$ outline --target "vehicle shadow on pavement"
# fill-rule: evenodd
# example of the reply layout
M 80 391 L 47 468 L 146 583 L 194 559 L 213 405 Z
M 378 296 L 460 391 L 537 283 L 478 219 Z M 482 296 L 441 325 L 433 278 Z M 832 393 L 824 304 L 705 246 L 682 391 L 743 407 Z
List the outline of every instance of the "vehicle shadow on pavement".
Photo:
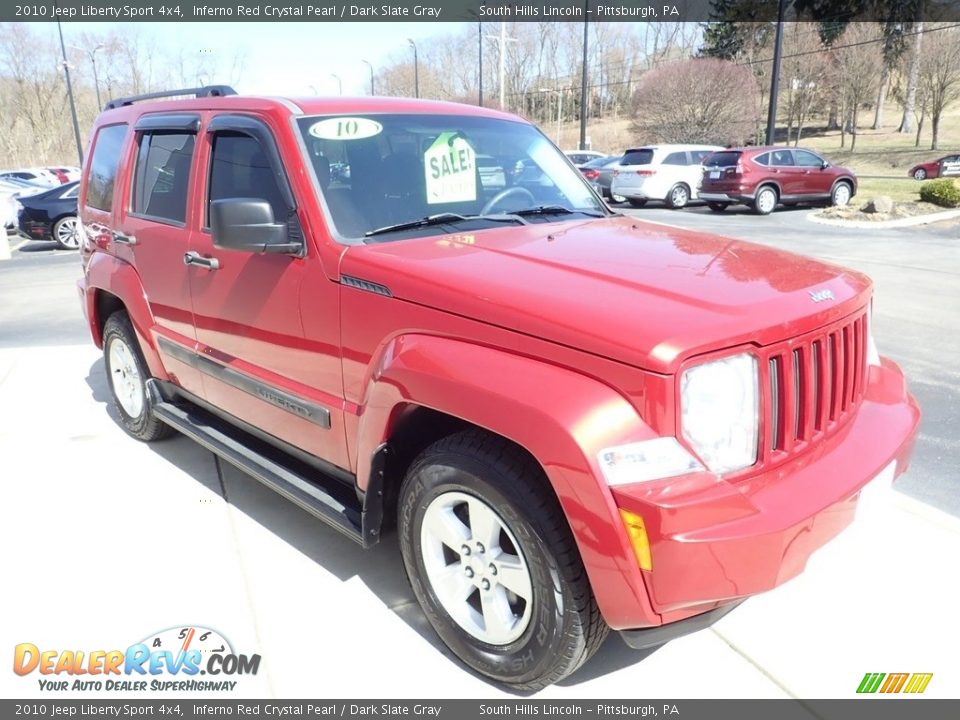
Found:
M 23 253 L 31 253 L 55 251 L 70 252 L 75 252 L 75 250 L 62 249 L 53 241 L 47 241 L 31 240 L 21 247 L 16 252 Z
M 450 662 L 482 681 L 510 694 L 525 697 L 535 694 L 497 684 L 465 667 L 446 647 L 435 633 L 422 612 L 409 586 L 403 566 L 396 532 L 393 528 L 385 532 L 379 544 L 366 550 L 252 478 L 220 460 L 194 442 L 179 434 L 169 439 L 149 444 L 149 448 L 167 462 L 208 489 L 220 495 L 225 501 L 342 582 L 357 578 L 392 612 L 434 647 Z M 656 650 L 638 652 L 630 649 L 612 632 L 592 660 L 578 671 L 558 684 L 562 686 L 575 686 L 643 660 Z M 102 358 L 90 366 L 86 379 L 94 400 L 101 405 L 113 421 L 119 425 L 119 416 L 110 394 Z M 253 575 L 249 580 L 253 584 L 270 581 Z

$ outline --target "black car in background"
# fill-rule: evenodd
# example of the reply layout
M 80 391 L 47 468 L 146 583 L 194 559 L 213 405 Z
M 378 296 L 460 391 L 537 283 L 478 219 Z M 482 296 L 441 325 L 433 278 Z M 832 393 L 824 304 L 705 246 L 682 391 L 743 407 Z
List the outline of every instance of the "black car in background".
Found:
M 626 198 L 611 195 L 611 183 L 614 169 L 620 162 L 622 155 L 610 155 L 592 160 L 579 168 L 586 179 L 593 184 L 601 196 L 614 202 L 624 202 Z
M 77 202 L 79 182 L 72 182 L 32 196 L 17 198 L 21 206 L 18 215 L 18 224 L 20 233 L 28 238 L 40 240 L 54 240 L 62 249 L 78 249 L 80 242 Z

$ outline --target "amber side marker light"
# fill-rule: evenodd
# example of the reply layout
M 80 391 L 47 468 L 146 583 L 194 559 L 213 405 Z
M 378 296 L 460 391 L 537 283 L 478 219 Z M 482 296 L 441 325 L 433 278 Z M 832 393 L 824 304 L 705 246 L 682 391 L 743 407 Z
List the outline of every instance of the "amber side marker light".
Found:
M 644 570 L 648 571 L 652 571 L 652 559 L 650 546 L 643 518 L 636 514 L 624 509 L 620 509 L 620 514 L 623 521 L 638 561 L 639 567 Z

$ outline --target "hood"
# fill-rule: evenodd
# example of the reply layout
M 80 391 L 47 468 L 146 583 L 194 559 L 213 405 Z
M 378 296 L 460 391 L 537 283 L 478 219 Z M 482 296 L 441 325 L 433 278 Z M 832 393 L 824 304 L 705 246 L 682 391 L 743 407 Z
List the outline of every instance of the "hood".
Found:
M 750 343 L 765 345 L 807 332 L 853 312 L 869 303 L 870 280 L 859 273 L 797 255 L 745 242 L 618 216 L 613 218 L 505 227 L 464 234 L 454 234 L 350 247 L 342 256 L 341 273 L 384 285 L 398 298 L 590 352 L 656 372 L 673 373 L 684 359 L 708 351 Z

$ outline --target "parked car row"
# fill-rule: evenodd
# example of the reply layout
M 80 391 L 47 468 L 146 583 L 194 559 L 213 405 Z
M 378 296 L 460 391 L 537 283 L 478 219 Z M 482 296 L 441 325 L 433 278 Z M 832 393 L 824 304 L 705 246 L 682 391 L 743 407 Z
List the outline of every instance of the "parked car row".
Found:
M 18 227 L 21 234 L 28 238 L 39 240 L 54 240 L 61 249 L 78 249 L 80 242 L 77 199 L 80 181 L 75 181 L 63 186 L 56 187 L 34 195 L 19 198 Z
M 619 155 L 598 158 L 580 167 L 581 172 L 603 197 L 614 202 L 627 202 L 638 209 L 651 201 L 662 202 L 670 208 L 679 209 L 696 200 L 704 201 L 712 211 L 721 212 L 732 204 L 745 204 L 759 214 L 769 214 L 779 205 L 827 202 L 836 205 L 846 205 L 857 192 L 857 178 L 852 170 L 831 163 L 813 151 L 806 149 L 768 146 L 764 147 L 724 148 L 704 145 L 663 144 L 632 148 Z
M 4 171 L 0 172 L 0 179 L 18 179 L 49 187 L 54 187 L 79 180 L 81 175 L 81 168 L 72 166 L 58 166 L 54 167 L 35 167 Z

